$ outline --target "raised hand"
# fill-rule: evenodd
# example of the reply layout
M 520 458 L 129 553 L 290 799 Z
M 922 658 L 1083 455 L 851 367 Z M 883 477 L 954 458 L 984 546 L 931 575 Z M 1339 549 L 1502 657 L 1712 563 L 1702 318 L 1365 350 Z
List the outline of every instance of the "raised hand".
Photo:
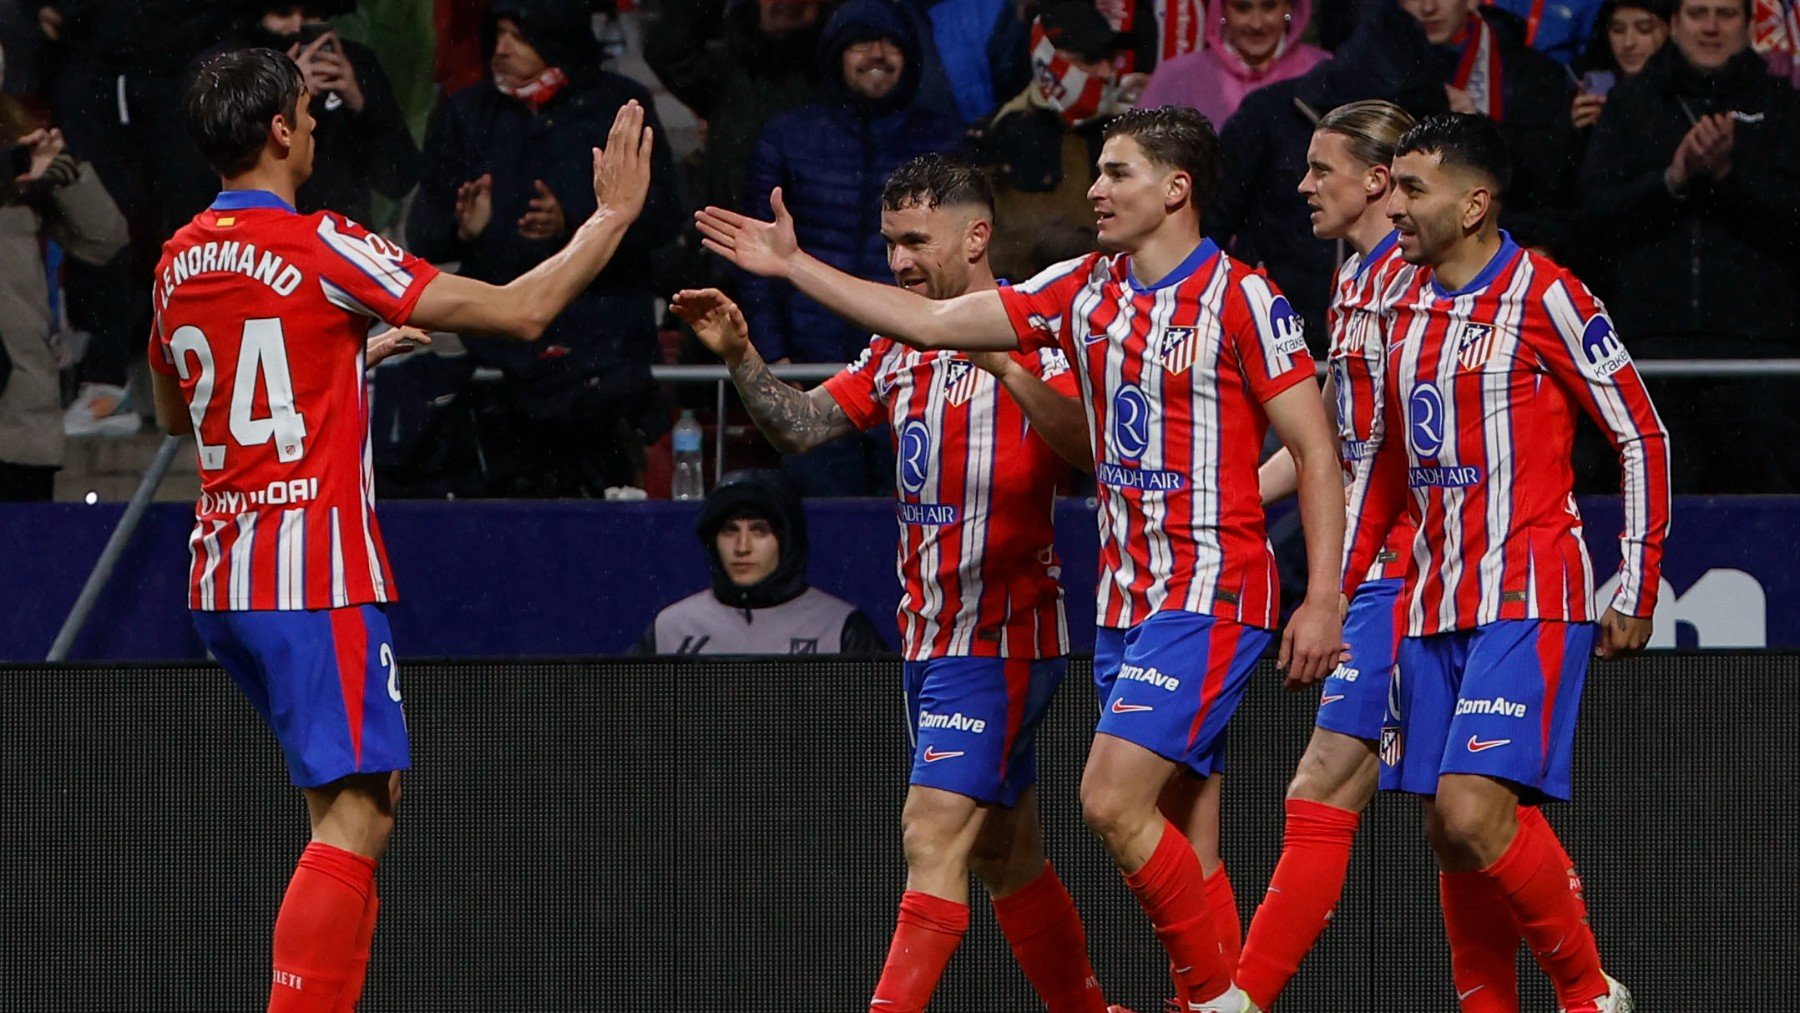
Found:
M 529 211 L 519 219 L 517 225 L 520 235 L 529 239 L 554 239 L 562 237 L 566 230 L 566 218 L 561 205 L 553 193 L 542 180 L 534 180 L 536 195 L 529 203 Z
M 696 213 L 696 224 L 703 237 L 703 246 L 748 272 L 767 277 L 783 277 L 798 252 L 793 220 L 786 207 L 781 188 L 777 187 L 769 194 L 776 221 L 765 222 L 722 208 L 710 206 Z
M 641 212 L 649 189 L 653 140 L 653 129 L 644 126 L 644 109 L 631 99 L 619 109 L 609 133 L 605 149 L 593 149 L 593 187 L 599 211 L 612 211 L 634 221 Z
M 353 112 L 362 112 L 366 99 L 355 74 L 354 69 L 335 32 L 327 32 L 304 52 L 309 54 L 301 65 L 309 90 L 314 94 L 328 92 L 337 94 Z
M 492 174 L 484 174 L 474 180 L 463 183 L 458 189 L 455 208 L 459 239 L 467 243 L 480 236 L 488 226 L 492 215 Z
M 19 139 L 20 145 L 30 148 L 30 164 L 26 173 L 15 178 L 15 183 L 22 185 L 42 177 L 67 146 L 59 129 L 38 129 Z
M 672 311 L 693 329 L 704 345 L 730 365 L 736 365 L 749 350 L 748 326 L 739 307 L 718 289 L 708 288 L 697 290 L 683 290 L 676 293 L 671 302 Z

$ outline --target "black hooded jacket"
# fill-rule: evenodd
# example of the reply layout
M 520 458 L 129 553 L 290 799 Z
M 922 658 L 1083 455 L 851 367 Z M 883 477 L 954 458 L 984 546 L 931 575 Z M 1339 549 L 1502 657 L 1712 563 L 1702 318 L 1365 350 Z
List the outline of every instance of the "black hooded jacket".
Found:
M 727 640 L 745 637 L 758 625 L 757 612 L 793 603 L 798 615 L 782 615 L 792 609 L 765 614 L 764 623 L 797 621 L 831 628 L 802 627 L 803 639 L 832 643 L 823 653 L 880 654 L 887 650 L 875 628 L 863 613 L 807 584 L 809 557 L 809 542 L 802 503 L 793 483 L 781 472 L 767 468 L 729 472 L 706 497 L 695 531 L 710 564 L 711 591 L 685 599 L 662 612 L 631 653 L 737 653 Z M 742 587 L 733 582 L 718 552 L 717 535 L 726 522 L 744 517 L 768 522 L 779 544 L 779 561 L 770 575 L 754 585 Z M 716 606 L 695 599 L 711 598 L 739 615 L 724 622 Z M 685 635 L 698 630 L 711 630 L 719 640 L 709 645 L 707 636 Z M 671 640 L 680 630 L 681 646 Z
M 556 318 L 536 344 L 477 338 L 469 344 L 475 356 L 506 371 L 527 413 L 546 419 L 561 419 L 588 388 L 604 398 L 624 396 L 648 389 L 657 333 L 648 254 L 672 238 L 683 221 L 672 158 L 648 91 L 631 79 L 601 70 L 588 5 L 577 0 L 497 0 L 489 10 L 487 52 L 493 52 L 493 27 L 501 17 L 513 20 L 528 43 L 570 78 L 562 91 L 537 110 L 499 91 L 490 78 L 440 101 L 427 134 L 419 188 L 408 219 L 407 239 L 414 253 L 431 261 L 461 261 L 460 273 L 496 284 L 508 283 L 558 252 L 569 238 L 528 239 L 515 226 L 536 193 L 533 182 L 542 179 L 561 204 L 569 234 L 595 210 L 590 148 L 603 147 L 616 111 L 632 98 L 646 108 L 646 126 L 655 130 L 650 189 L 645 207 L 595 281 Z M 458 237 L 455 207 L 458 187 L 485 174 L 492 174 L 492 220 L 484 232 L 466 244 Z
M 751 157 L 746 189 L 747 213 L 764 220 L 772 219 L 769 192 L 778 185 L 793 216 L 800 246 L 829 265 L 865 279 L 890 283 L 885 243 L 880 233 L 880 195 L 888 176 L 902 163 L 922 153 L 954 149 L 962 133 L 955 120 L 913 102 L 920 75 L 921 49 L 909 14 L 889 0 L 849 0 L 834 13 L 819 42 L 818 61 L 825 98 L 769 120 Z M 761 353 L 771 361 L 785 357 L 804 362 L 848 362 L 855 358 L 868 336 L 783 282 L 747 276 L 741 289 L 744 312 Z M 896 41 L 906 60 L 899 82 L 881 101 L 870 101 L 852 93 L 843 80 L 842 53 L 853 43 L 882 38 Z
M 1640 74 L 1614 88 L 1590 140 L 1582 175 L 1584 202 L 1605 229 L 1611 266 L 1616 269 L 1618 296 L 1608 307 L 1633 353 L 1666 356 L 1790 356 L 1800 353 L 1800 96 L 1784 81 L 1770 75 L 1762 58 L 1746 49 L 1713 74 L 1699 72 L 1671 44 L 1655 55 Z M 1735 119 L 1731 169 L 1721 181 L 1697 176 L 1680 198 L 1670 192 L 1663 178 L 1681 142 L 1699 117 L 1729 111 Z

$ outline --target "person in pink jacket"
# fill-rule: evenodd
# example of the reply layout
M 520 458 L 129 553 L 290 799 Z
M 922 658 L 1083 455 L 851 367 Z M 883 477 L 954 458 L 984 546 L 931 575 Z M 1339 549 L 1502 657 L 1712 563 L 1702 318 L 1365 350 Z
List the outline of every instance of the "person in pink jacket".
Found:
M 1137 105 L 1143 107 L 1174 105 L 1193 107 L 1205 116 L 1219 130 L 1249 92 L 1268 84 L 1298 76 L 1329 57 L 1325 51 L 1300 41 L 1311 14 L 1310 0 L 1211 0 L 1206 18 L 1205 48 L 1159 64 Z

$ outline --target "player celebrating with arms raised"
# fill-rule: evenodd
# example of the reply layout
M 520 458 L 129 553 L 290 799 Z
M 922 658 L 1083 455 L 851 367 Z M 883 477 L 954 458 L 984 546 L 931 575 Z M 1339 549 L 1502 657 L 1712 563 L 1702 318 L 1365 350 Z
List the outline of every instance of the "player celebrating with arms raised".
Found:
M 270 1011 L 328 1013 L 352 1010 L 363 986 L 378 906 L 372 874 L 391 830 L 408 744 L 393 649 L 382 606 L 396 596 L 374 510 L 364 373 L 367 362 L 424 336 L 410 330 L 368 339 L 370 320 L 532 339 L 598 274 L 641 209 L 648 186 L 651 137 L 635 104 L 622 108 L 595 163 L 596 210 L 557 255 L 503 288 L 447 275 L 332 212 L 298 216 L 292 200 L 313 167 L 312 119 L 301 73 L 289 58 L 269 49 L 221 53 L 199 69 L 183 100 L 183 117 L 195 145 L 223 179 L 219 198 L 166 243 L 155 277 L 150 357 L 158 419 L 167 432 L 195 435 L 203 486 L 193 533 L 190 606 L 200 637 L 272 727 L 307 805 L 313 835 L 293 874 L 274 927 Z
M 777 190 L 773 224 L 710 207 L 698 216 L 707 246 L 753 272 L 785 278 L 833 311 L 913 347 L 1003 350 L 1058 347 L 1075 365 L 1100 489 L 1101 573 L 1096 671 L 1103 711 L 1081 786 L 1084 817 L 1110 850 L 1168 952 L 1182 1002 L 1188 1010 L 1231 1013 L 1255 1008 L 1231 980 L 1237 918 L 1228 888 L 1208 890 L 1207 865 L 1225 883 L 1217 855 L 1217 793 L 1224 729 L 1276 621 L 1278 598 L 1273 557 L 1264 530 L 1256 473 L 1263 435 L 1271 423 L 1296 460 L 1312 582 L 1283 639 L 1280 659 L 1293 683 L 1317 682 L 1336 663 L 1341 647 L 1337 588 L 1344 526 L 1342 481 L 1298 317 L 1262 275 L 1237 264 L 1200 235 L 1199 216 L 1216 183 L 1217 139 L 1204 117 L 1186 108 L 1129 111 L 1108 124 L 1093 199 L 1100 243 L 1119 251 L 1062 262 L 1022 285 L 939 300 L 845 276 L 800 251 Z
M 1067 469 L 1058 453 L 1091 467 L 1086 427 L 1066 358 L 1050 347 L 1032 354 L 921 352 L 876 335 L 856 362 L 818 388 L 805 393 L 775 378 L 754 349 L 738 308 L 715 290 L 678 292 L 673 308 L 727 364 L 749 412 L 773 444 L 786 453 L 802 452 L 860 429 L 890 424 L 897 454 L 899 573 L 904 591 L 899 611 L 914 758 L 902 821 L 908 876 L 894 937 L 871 1007 L 902 1013 L 923 1011 L 970 921 L 968 876 L 972 870 L 993 899 L 996 917 L 1025 973 L 1051 1013 L 1103 1013 L 1107 1007 L 1087 956 L 1084 931 L 1073 902 L 1044 855 L 1035 786 L 1035 734 L 1063 677 L 1068 640 L 1051 527 L 1055 486 Z M 896 283 L 936 300 L 997 288 L 986 254 L 993 224 L 993 192 L 977 168 L 928 154 L 896 169 L 882 195 L 882 226 Z
M 1634 1008 L 1629 992 L 1604 973 L 1570 862 L 1544 821 L 1517 819 L 1517 806 L 1570 797 L 1574 729 L 1590 651 L 1609 658 L 1647 643 L 1670 512 L 1667 434 L 1603 306 L 1565 269 L 1516 245 L 1496 224 L 1511 162 L 1498 127 L 1481 115 L 1450 114 L 1431 118 L 1408 132 L 1397 145 L 1389 210 L 1403 257 L 1420 268 L 1397 298 L 1389 332 L 1383 420 L 1374 464 L 1351 499 L 1353 540 L 1346 568 L 1346 591 L 1356 593 L 1403 508 L 1416 528 L 1399 608 L 1405 624 L 1394 696 L 1398 706 L 1381 736 L 1382 785 L 1424 796 L 1427 833 L 1443 871 L 1446 926 L 1511 934 L 1516 923 L 1568 1013 L 1620 1013 Z M 1620 587 L 1595 629 L 1592 571 L 1572 490 L 1571 449 L 1577 405 L 1606 431 L 1620 453 L 1625 503 Z M 1512 948 L 1476 947 L 1496 959 L 1452 964 L 1464 1011 L 1517 1009 Z M 1458 878 L 1484 880 L 1486 891 L 1455 888 Z M 1493 898 L 1485 912 L 1449 909 Z

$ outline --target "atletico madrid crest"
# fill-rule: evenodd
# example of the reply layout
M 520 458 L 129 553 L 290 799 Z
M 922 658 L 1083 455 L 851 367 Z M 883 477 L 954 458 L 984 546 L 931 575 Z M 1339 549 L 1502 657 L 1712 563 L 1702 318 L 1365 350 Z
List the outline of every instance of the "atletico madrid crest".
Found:
M 958 407 L 963 405 L 972 397 L 979 382 L 980 371 L 975 367 L 974 363 L 966 359 L 947 359 L 944 364 L 943 381 L 946 399 L 950 405 Z
M 1169 373 L 1177 375 L 1187 370 L 1194 362 L 1198 343 L 1195 339 L 1196 328 L 1192 326 L 1172 326 L 1165 329 L 1158 344 L 1157 357 L 1159 362 Z
M 1457 359 L 1463 369 L 1475 369 L 1484 365 L 1493 352 L 1496 341 L 1495 327 L 1487 324 L 1465 323 L 1462 328 L 1458 344 Z

